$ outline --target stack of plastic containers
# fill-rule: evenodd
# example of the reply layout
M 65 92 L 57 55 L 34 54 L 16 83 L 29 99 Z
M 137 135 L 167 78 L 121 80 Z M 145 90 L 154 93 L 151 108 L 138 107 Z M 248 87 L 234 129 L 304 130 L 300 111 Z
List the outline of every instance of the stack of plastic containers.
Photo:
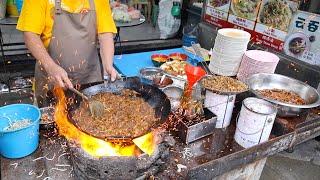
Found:
M 261 73 L 274 73 L 277 65 L 279 61 L 279 57 L 276 55 L 272 53 L 264 51 L 258 50 L 248 50 L 243 56 L 242 61 L 238 72 L 237 77 L 239 80 L 244 82 L 247 78 L 254 74 Z
M 216 38 L 211 58 L 209 67 L 212 72 L 219 75 L 228 76 L 233 76 L 237 75 L 239 67 L 241 63 L 242 57 L 246 50 L 247 50 L 247 46 L 250 40 L 251 35 L 247 32 L 242 30 L 230 28 L 225 28 L 219 30 Z

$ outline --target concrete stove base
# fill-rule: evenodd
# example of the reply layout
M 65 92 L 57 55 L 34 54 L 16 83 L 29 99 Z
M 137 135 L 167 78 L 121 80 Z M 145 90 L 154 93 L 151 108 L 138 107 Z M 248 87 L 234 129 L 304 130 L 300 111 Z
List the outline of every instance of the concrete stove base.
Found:
M 155 152 L 150 156 L 143 154 L 137 157 L 134 156 L 130 157 L 125 157 L 115 156 L 96 158 L 89 155 L 81 148 L 69 142 L 68 141 L 71 156 L 71 160 L 76 178 L 81 180 L 84 179 L 88 180 L 105 179 L 133 179 L 141 177 L 144 178 L 155 174 L 159 172 L 164 168 L 165 162 L 169 155 L 169 147 L 168 143 L 164 142 L 159 144 Z

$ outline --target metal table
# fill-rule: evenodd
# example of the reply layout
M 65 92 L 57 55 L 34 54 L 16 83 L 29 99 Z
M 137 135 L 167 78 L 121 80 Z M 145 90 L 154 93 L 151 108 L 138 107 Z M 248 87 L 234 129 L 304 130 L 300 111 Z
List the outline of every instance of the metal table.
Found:
M 170 152 L 170 156 L 166 168 L 163 172 L 156 175 L 159 179 L 211 179 L 214 177 L 222 177 L 232 171 L 241 168 L 245 168 L 249 166 L 255 170 L 258 168 L 262 169 L 265 161 L 265 158 L 292 147 L 296 145 L 320 135 L 320 116 L 317 110 L 295 118 L 277 118 L 269 141 L 247 149 L 242 148 L 234 142 L 233 137 L 235 130 L 235 119 L 233 119 L 231 125 L 224 130 L 216 129 L 213 135 L 205 137 L 200 140 L 188 145 L 183 144 L 176 138 L 176 143 Z M 65 139 L 59 136 L 53 137 L 48 137 L 47 132 L 41 131 L 40 145 L 36 152 L 24 158 L 12 160 L 0 157 L 1 171 L 0 179 L 66 179 L 71 180 L 75 179 L 73 175 L 73 169 Z M 188 147 L 194 156 L 185 159 L 181 153 Z M 177 172 L 177 164 L 182 164 L 188 167 L 181 172 Z M 32 96 L 27 94 L 25 98 L 20 100 L 31 102 L 27 96 Z M 235 115 L 239 109 L 241 103 L 236 104 L 237 109 Z M 16 93 L 11 95 L 16 98 Z M 11 102 L 15 101 L 11 98 Z
M 115 44 L 118 43 L 119 43 L 119 46 L 120 54 L 122 54 L 122 50 L 121 39 L 120 32 L 121 28 L 126 27 L 131 27 L 140 25 L 144 23 L 146 19 L 145 18 L 142 14 L 140 17 L 140 19 L 136 19 L 131 21 L 132 22 L 125 22 L 127 23 L 121 22 L 119 22 L 115 21 L 115 22 L 117 29 L 117 33 L 114 39 L 115 40 Z

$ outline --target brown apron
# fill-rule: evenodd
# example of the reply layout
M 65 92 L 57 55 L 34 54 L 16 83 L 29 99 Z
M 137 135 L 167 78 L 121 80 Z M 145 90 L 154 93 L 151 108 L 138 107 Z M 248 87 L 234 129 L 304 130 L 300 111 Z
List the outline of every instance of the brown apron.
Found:
M 90 10 L 86 13 L 72 13 L 62 10 L 61 5 L 61 0 L 55 0 L 55 6 L 54 23 L 52 31 L 52 37 L 48 49 L 48 51 L 53 60 L 67 72 L 70 79 L 74 85 L 86 84 L 101 81 L 103 76 L 102 73 L 101 63 L 99 59 L 97 47 L 97 33 L 96 16 L 94 0 L 90 0 Z M 54 85 L 48 82 L 48 77 L 45 71 L 37 61 L 35 71 L 35 96 L 39 107 L 40 106 L 47 106 L 49 102 L 47 96 L 48 91 L 52 89 Z

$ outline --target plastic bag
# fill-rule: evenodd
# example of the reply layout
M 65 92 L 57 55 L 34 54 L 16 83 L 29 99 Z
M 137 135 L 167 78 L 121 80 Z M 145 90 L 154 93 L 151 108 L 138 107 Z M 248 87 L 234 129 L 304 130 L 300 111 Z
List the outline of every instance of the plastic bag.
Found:
M 160 32 L 160 39 L 167 39 L 175 36 L 177 33 L 180 27 L 181 23 L 181 19 L 172 16 L 171 11 L 173 5 L 173 1 L 171 0 L 161 0 L 159 3 L 159 10 L 160 8 L 158 19 L 158 24 Z
M 114 8 L 113 11 L 113 19 L 118 22 L 131 22 L 131 18 L 129 14 L 127 12 L 117 8 Z
M 185 26 L 183 29 L 183 35 L 189 35 L 187 36 L 197 37 L 199 33 L 199 29 L 198 25 L 187 25 L 189 26 Z
M 22 9 L 23 1 L 25 0 L 7 0 L 7 12 L 10 17 L 18 17 Z
M 183 29 L 183 35 L 182 39 L 183 43 L 183 46 L 189 47 L 190 46 L 194 43 L 198 43 L 197 36 L 198 38 L 199 32 L 199 27 L 194 25 L 188 25 L 190 26 L 185 26 Z
M 0 0 L 0 19 L 1 19 L 5 18 L 6 12 L 6 8 L 7 0 Z

